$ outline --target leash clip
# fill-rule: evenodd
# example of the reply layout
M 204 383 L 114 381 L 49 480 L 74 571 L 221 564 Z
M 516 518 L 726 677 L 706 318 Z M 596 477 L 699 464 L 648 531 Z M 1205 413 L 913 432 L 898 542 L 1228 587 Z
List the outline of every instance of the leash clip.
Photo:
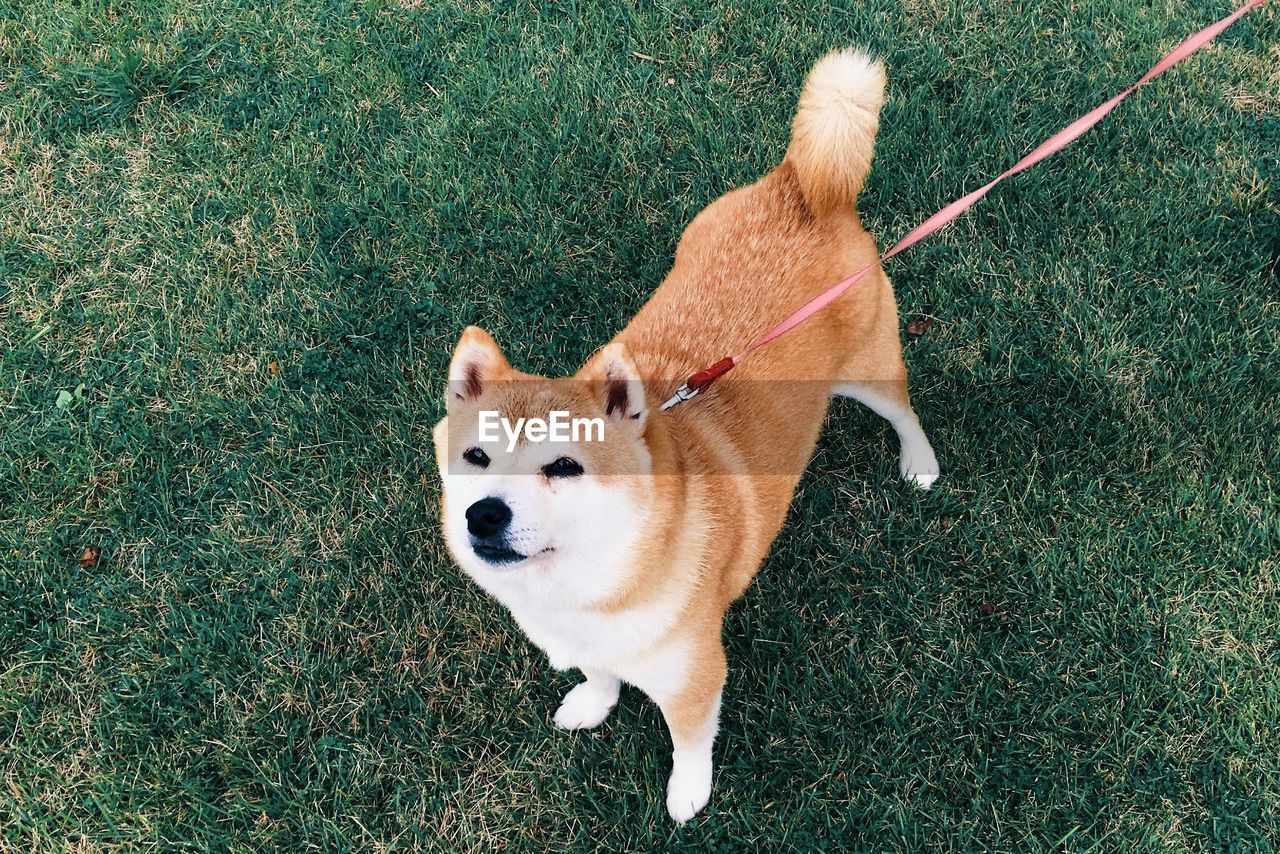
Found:
M 666 411 L 684 402 L 694 398 L 709 386 L 718 378 L 734 367 L 735 359 L 731 357 L 727 357 L 690 376 L 661 407 L 661 411 Z
M 687 383 L 681 385 L 665 403 L 660 407 L 661 411 L 666 411 L 674 407 L 679 404 L 692 399 L 701 392 L 701 388 L 692 388 L 692 390 Z

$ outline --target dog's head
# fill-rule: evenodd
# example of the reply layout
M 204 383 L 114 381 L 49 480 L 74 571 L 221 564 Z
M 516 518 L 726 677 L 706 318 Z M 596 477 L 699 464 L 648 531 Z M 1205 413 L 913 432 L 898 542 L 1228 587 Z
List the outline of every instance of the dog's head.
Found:
M 513 370 L 490 334 L 470 326 L 460 339 L 450 364 L 447 415 L 435 428 L 434 439 L 443 488 L 442 523 L 446 541 L 460 566 L 490 590 L 501 575 L 537 576 L 543 582 L 606 594 L 621 578 L 652 501 L 649 473 L 651 461 L 645 437 L 649 408 L 637 369 L 622 344 L 612 344 L 599 351 L 574 378 L 548 379 Z

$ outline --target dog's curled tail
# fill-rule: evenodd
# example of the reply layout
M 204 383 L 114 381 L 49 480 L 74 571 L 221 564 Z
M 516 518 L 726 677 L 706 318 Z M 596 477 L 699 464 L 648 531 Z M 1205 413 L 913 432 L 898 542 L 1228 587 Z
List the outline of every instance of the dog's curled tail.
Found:
M 792 137 L 785 159 L 793 168 L 806 201 L 814 214 L 823 215 L 854 203 L 871 166 L 875 138 L 879 125 L 879 113 L 884 101 L 886 80 L 883 64 L 855 47 L 830 52 L 812 68 L 802 92 L 793 125 Z

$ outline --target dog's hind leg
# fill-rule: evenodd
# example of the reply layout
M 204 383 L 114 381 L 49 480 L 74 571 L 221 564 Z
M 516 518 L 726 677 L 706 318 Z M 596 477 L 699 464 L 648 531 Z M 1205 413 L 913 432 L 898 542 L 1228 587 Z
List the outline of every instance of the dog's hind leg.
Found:
M 901 381 L 842 382 L 833 387 L 833 393 L 857 400 L 888 421 L 896 431 L 900 444 L 899 470 L 902 477 L 923 489 L 929 489 L 939 477 L 939 464 L 929 441 L 911 405 L 904 377 Z
M 907 373 L 898 328 L 898 317 L 891 286 L 887 278 L 880 274 L 877 281 L 868 282 L 868 286 L 880 289 L 871 299 L 879 303 L 872 311 L 869 321 L 850 337 L 858 343 L 844 362 L 831 393 L 854 398 L 891 423 L 898 436 L 900 444 L 899 468 L 901 476 L 924 490 L 930 488 L 939 476 L 938 460 L 910 402 Z M 850 318 L 849 327 L 856 328 L 856 320 Z
M 554 723 L 563 730 L 593 729 L 604 721 L 617 703 L 620 692 L 620 681 L 616 676 L 600 670 L 584 668 L 585 681 L 576 686 L 566 694 L 554 716 Z

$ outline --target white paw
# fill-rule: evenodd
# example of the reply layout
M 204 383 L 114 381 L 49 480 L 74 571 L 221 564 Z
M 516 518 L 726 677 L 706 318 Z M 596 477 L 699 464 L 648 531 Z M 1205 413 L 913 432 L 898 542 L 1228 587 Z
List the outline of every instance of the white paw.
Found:
M 926 444 L 921 447 L 910 448 L 904 447 L 900 455 L 900 473 L 903 478 L 923 490 L 927 490 L 938 480 L 940 472 L 936 457 L 931 447 Z
M 933 473 L 922 473 L 917 472 L 913 473 L 909 473 L 905 476 L 908 481 L 922 490 L 929 490 L 939 477 L 939 474 Z
M 705 807 L 709 799 L 712 786 L 712 764 L 709 757 L 704 761 L 696 760 L 676 761 L 668 784 L 667 797 L 667 810 L 672 819 L 679 823 L 687 822 Z
M 566 694 L 553 719 L 556 726 L 567 730 L 588 729 L 596 727 L 605 720 L 618 700 L 618 690 L 610 692 L 600 690 L 590 682 L 582 682 Z

